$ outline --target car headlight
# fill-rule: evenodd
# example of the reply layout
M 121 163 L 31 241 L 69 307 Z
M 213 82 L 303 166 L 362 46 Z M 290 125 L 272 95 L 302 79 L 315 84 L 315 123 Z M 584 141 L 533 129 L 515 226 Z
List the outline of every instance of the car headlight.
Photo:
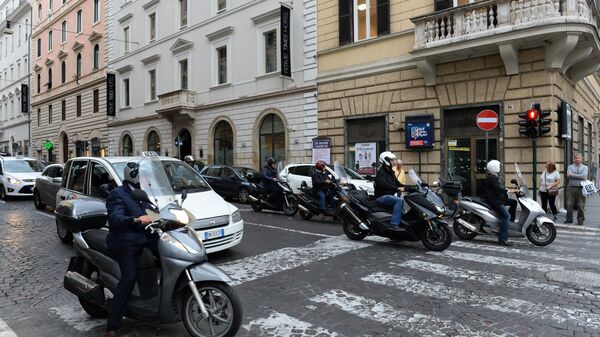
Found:
M 177 221 L 181 223 L 186 225 L 188 224 L 190 220 L 188 215 L 186 211 L 185 210 L 177 209 L 169 209 L 169 212 L 176 217 Z
M 241 214 L 239 210 L 237 210 L 231 214 L 231 223 L 236 223 L 242 221 L 242 219 Z
M 186 246 L 174 238 L 174 237 L 167 233 L 163 233 L 160 238 L 163 241 L 175 247 L 180 250 L 187 252 L 185 253 L 190 253 Z
M 8 182 L 15 185 L 20 184 L 20 180 L 13 178 L 9 178 L 8 180 L 10 181 Z

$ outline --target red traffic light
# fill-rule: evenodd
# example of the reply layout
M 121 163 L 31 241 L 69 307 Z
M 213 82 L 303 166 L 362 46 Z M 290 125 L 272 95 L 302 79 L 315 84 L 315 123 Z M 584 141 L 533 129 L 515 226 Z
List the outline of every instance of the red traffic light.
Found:
M 538 111 L 534 109 L 530 109 L 529 111 L 528 109 L 526 116 L 528 120 L 536 120 L 538 117 Z

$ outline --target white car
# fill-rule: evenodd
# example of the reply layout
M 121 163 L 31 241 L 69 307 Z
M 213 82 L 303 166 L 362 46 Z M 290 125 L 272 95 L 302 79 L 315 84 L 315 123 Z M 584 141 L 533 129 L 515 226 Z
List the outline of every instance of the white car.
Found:
M 287 180 L 287 181 L 295 193 L 299 193 L 302 182 L 305 181 L 308 187 L 312 187 L 312 174 L 315 168 L 315 164 L 289 164 L 280 173 L 280 177 Z M 373 182 L 369 181 L 361 176 L 356 172 L 346 167 L 344 167 L 346 174 L 349 178 L 349 183 L 354 185 L 358 189 L 364 190 L 369 194 L 374 194 L 374 187 Z M 341 178 L 335 173 L 334 168 L 328 165 L 326 168 L 329 173 L 336 179 Z
M 5 199 L 11 196 L 21 196 L 28 197 L 33 196 L 33 188 L 36 178 L 39 177 L 44 169 L 44 165 L 40 163 L 37 159 L 28 157 L 16 156 L 18 157 L 0 157 L 0 198 Z
M 182 205 L 191 212 L 197 220 L 191 227 L 200 232 L 207 254 L 228 249 L 239 244 L 242 240 L 244 224 L 238 208 L 227 202 L 210 188 L 208 183 L 192 168 L 182 161 L 169 157 L 159 157 L 172 184 L 177 198 L 180 200 L 183 189 L 187 189 L 187 197 Z M 77 198 L 90 198 L 104 200 L 103 190 L 107 187 L 114 187 L 122 185 L 124 166 L 130 161 L 138 161 L 143 157 L 107 157 L 103 158 L 91 157 L 80 157 L 69 160 L 65 166 L 61 187 L 56 197 L 57 206 L 61 201 Z M 64 242 L 70 241 L 72 237 L 63 224 L 57 220 L 57 231 L 60 239 Z

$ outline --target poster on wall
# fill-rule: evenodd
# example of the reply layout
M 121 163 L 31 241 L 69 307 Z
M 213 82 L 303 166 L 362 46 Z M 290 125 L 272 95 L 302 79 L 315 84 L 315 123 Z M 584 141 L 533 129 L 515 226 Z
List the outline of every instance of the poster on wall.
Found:
M 372 175 L 372 176 L 376 174 L 377 158 L 377 149 L 376 147 L 377 143 L 373 142 L 368 143 L 355 143 L 355 159 L 356 163 L 355 167 L 358 167 L 359 174 L 364 175 Z
M 331 163 L 331 138 L 314 138 L 312 141 L 312 163 L 316 163 L 317 161 L 322 160 L 329 164 Z
M 434 147 L 434 115 L 423 115 L 421 116 L 407 116 L 405 121 L 406 145 L 406 149 L 430 149 Z

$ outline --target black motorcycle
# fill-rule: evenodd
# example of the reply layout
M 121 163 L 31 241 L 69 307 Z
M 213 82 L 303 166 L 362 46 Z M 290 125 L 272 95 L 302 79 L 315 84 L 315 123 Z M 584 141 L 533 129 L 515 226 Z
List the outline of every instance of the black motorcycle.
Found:
M 319 200 L 315 195 L 312 188 L 307 186 L 307 183 L 303 181 L 301 184 L 300 191 L 297 195 L 299 204 L 298 207 L 300 216 L 305 220 L 309 220 L 314 216 L 320 215 L 322 211 L 320 205 Z M 332 181 L 329 185 L 327 192 L 329 195 L 329 200 L 334 199 L 336 204 L 328 204 L 324 210 L 323 215 L 335 218 L 339 217 L 339 207 L 343 202 L 347 201 L 347 189 L 353 189 L 352 186 L 344 186 L 337 181 Z
M 441 251 L 449 247 L 452 241 L 452 236 L 448 224 L 443 221 L 445 210 L 444 204 L 440 197 L 429 189 L 429 186 L 423 183 L 412 169 L 408 174 L 416 185 L 407 188 L 407 193 L 404 197 L 405 204 L 408 205 L 408 210 L 403 213 L 401 226 L 391 226 L 392 209 L 380 206 L 373 197 L 368 195 L 365 191 L 358 190 L 348 191 L 348 201 L 341 205 L 341 214 L 344 232 L 351 240 L 361 240 L 370 235 L 383 236 L 395 241 L 421 241 L 428 250 Z
M 274 195 L 269 200 L 269 193 L 260 182 L 263 180 L 259 175 L 248 175 L 247 179 L 254 184 L 250 187 L 249 196 L 250 204 L 254 211 L 259 212 L 266 210 L 281 211 L 288 216 L 294 216 L 298 211 L 298 199 L 287 182 L 280 178 L 274 183 L 275 189 Z

